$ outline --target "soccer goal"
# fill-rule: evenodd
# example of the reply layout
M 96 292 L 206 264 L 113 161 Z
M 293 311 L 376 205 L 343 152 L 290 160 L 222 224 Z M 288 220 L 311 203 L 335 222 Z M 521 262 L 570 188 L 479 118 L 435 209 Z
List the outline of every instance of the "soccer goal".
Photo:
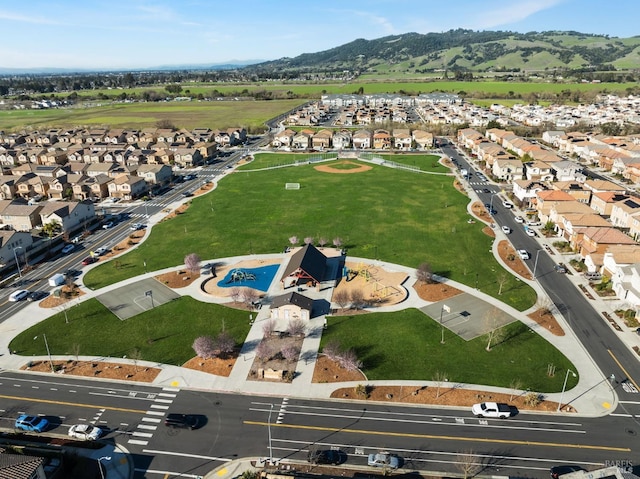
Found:
M 299 190 L 300 188 L 300 183 L 286 183 L 285 185 L 285 189 L 288 190 Z

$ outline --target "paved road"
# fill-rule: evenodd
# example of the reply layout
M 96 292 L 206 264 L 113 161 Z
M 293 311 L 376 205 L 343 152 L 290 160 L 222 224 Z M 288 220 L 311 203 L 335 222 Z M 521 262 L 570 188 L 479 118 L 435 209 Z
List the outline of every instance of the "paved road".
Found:
M 486 420 L 473 417 L 467 408 L 448 409 L 239 395 L 150 387 L 138 385 L 98 383 L 75 378 L 26 375 L 6 372 L 0 375 L 1 427 L 10 427 L 13 419 L 22 412 L 46 415 L 54 424 L 53 433 L 65 434 L 69 425 L 79 422 L 91 422 L 111 430 L 106 440 L 115 440 L 132 452 L 139 477 L 167 474 L 195 477 L 237 458 L 249 456 L 266 457 L 305 461 L 309 448 L 337 448 L 348 456 L 347 465 L 365 466 L 367 453 L 385 449 L 400 455 L 409 469 L 459 472 L 462 451 L 469 451 L 480 457 L 479 461 L 484 473 L 546 478 L 551 465 L 573 462 L 593 468 L 613 460 L 632 460 L 640 451 L 640 443 L 628 433 L 629 421 L 626 417 L 585 418 L 522 413 L 508 420 Z M 161 421 L 168 411 L 202 415 L 204 425 L 195 431 L 167 429 Z M 640 418 L 640 404 L 629 404 L 635 411 Z

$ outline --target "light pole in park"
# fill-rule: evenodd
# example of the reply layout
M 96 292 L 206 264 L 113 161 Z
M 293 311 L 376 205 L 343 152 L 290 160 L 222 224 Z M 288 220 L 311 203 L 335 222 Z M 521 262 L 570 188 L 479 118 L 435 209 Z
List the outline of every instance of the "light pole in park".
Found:
M 43 332 L 43 337 L 47 353 L 50 364 L 51 371 L 54 372 L 54 368 L 51 355 L 50 350 L 46 336 L 45 332 L 44 334 Z M 38 336 L 37 335 L 32 339 L 37 340 Z
M 561 411 L 563 398 L 565 391 L 569 373 L 572 373 L 573 377 L 577 377 L 576 373 L 570 369 L 568 369 L 566 373 L 564 381 L 561 395 L 557 410 L 559 412 Z
M 441 344 L 445 344 L 444 333 L 444 329 L 442 320 L 443 316 L 443 312 L 451 313 L 450 312 L 450 307 L 447 306 L 449 305 L 443 304 L 441 309 L 440 316 L 441 336 Z

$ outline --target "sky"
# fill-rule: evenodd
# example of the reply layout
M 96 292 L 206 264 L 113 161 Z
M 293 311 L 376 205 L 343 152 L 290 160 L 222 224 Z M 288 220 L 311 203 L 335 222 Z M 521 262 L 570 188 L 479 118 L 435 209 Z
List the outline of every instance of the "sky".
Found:
M 477 30 L 505 30 L 524 33 L 532 31 L 567 30 L 621 37 L 640 35 L 640 1 L 632 0 L 412 0 L 95 0 L 0 0 L 0 24 L 3 30 L 0 45 L 0 68 L 37 69 L 43 68 L 84 69 L 141 69 L 171 65 L 206 65 L 251 60 L 270 60 L 327 50 L 361 38 L 368 40 L 411 32 L 423 33 L 440 32 L 458 28 Z

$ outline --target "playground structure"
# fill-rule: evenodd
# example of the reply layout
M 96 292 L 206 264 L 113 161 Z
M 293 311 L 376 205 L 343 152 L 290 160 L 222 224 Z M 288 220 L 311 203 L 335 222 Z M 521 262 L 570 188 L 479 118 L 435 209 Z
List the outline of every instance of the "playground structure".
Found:
M 227 284 L 232 283 L 248 281 L 255 281 L 256 279 L 255 274 L 246 272 L 239 268 L 238 268 L 231 271 L 229 281 L 228 279 Z
M 343 268 L 343 277 L 345 277 L 347 282 L 352 281 L 357 278 L 362 278 L 366 283 L 370 284 L 373 288 L 367 288 L 370 298 L 375 301 L 381 302 L 388 298 L 397 294 L 402 295 L 402 291 L 392 285 L 384 284 L 376 275 L 378 272 L 378 268 L 371 264 L 359 263 L 355 269 L 352 269 L 345 266 Z

